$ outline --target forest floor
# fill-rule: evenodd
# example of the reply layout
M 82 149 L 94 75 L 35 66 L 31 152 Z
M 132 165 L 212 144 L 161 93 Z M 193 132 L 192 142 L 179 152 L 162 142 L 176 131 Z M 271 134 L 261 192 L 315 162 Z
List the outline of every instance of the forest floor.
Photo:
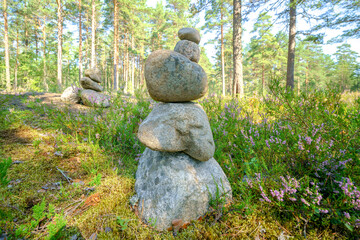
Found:
M 170 231 L 160 232 L 141 222 L 129 204 L 129 200 L 134 193 L 135 174 L 137 166 L 137 160 L 144 147 L 137 147 L 136 133 L 139 120 L 146 117 L 151 108 L 148 100 L 136 103 L 122 98 L 116 100 L 116 106 L 109 109 L 94 109 L 78 104 L 69 105 L 60 100 L 60 94 L 48 93 L 0 94 L 0 163 L 10 159 L 11 163 L 3 180 L 9 179 L 4 186 L 0 188 L 0 239 L 107 239 L 291 239 L 346 239 L 348 235 L 337 228 L 309 226 L 296 216 L 292 221 L 274 215 L 271 206 L 262 205 L 258 208 L 251 202 L 255 199 L 253 195 L 247 199 L 243 196 L 235 197 L 233 206 L 227 207 L 211 206 L 209 213 L 178 232 Z M 119 136 L 112 136 L 104 131 L 109 131 L 114 127 Z M 218 141 L 217 146 L 221 154 L 226 152 Z M 217 158 L 224 167 L 220 154 Z

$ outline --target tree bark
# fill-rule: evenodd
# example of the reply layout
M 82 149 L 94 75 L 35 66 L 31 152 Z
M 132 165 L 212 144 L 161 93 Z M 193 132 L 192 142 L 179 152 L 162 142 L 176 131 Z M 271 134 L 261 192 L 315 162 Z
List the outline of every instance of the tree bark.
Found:
M 118 76 L 117 72 L 118 60 L 118 0 L 114 0 L 114 51 L 113 49 L 114 53 L 114 74 L 113 87 L 115 91 L 119 88 L 117 88 Z
M 18 72 L 18 64 L 19 48 L 19 31 L 17 28 L 16 43 L 16 54 L 15 63 L 14 80 L 14 88 L 15 92 L 17 92 L 18 84 L 17 76 Z
M 43 20 L 43 30 L 42 28 L 43 36 L 43 82 L 46 92 L 50 91 L 47 83 L 47 77 L 46 60 L 46 18 L 44 15 Z
M 233 69 L 234 69 L 233 74 L 233 96 L 238 95 L 239 95 L 240 98 L 244 97 L 243 71 L 242 60 L 242 17 L 241 13 L 242 5 L 242 1 L 240 0 L 233 0 L 233 66 L 234 64 Z
M 96 42 L 96 15 L 95 0 L 92 0 L 92 34 L 91 51 L 91 68 L 95 68 L 96 64 L 95 44 Z
M 79 0 L 78 4 L 79 12 L 79 82 L 82 76 L 83 67 L 82 64 L 82 13 L 81 0 Z
M 225 82 L 225 71 L 224 48 L 224 39 L 223 26 L 222 19 L 223 21 L 223 17 L 222 8 L 221 11 L 221 61 L 222 79 L 222 95 L 225 96 L 226 94 L 225 87 L 226 89 Z
M 289 87 L 292 91 L 294 87 L 294 71 L 295 65 L 294 67 L 295 57 L 295 45 L 296 25 L 296 0 L 290 0 L 290 14 L 289 35 L 288 51 L 287 68 L 287 73 L 286 88 L 289 89 Z
M 62 0 L 56 0 L 57 2 L 58 7 L 57 11 L 58 23 L 57 21 L 58 27 L 58 43 L 57 62 L 57 79 L 58 89 L 61 93 L 62 89 L 62 27 L 63 29 L 62 24 L 63 20 L 62 15 Z
M 8 31 L 8 27 L 7 8 L 7 0 L 5 0 L 3 1 L 4 9 L 3 13 L 4 19 L 4 37 L 5 55 L 6 74 L 6 87 L 7 91 L 9 91 L 11 90 L 10 73 L 10 59 L 9 48 Z
M 131 76 L 132 90 L 132 94 L 134 94 L 135 90 L 135 56 L 134 54 L 130 54 L 132 55 L 131 66 Z M 131 40 L 131 48 L 134 49 L 134 38 L 132 35 Z

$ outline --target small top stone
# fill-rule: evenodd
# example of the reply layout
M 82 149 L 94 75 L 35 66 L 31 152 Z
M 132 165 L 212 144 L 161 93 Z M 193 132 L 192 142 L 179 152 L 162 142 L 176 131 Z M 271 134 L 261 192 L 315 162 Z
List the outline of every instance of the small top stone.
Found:
M 193 28 L 183 28 L 178 31 L 178 37 L 182 40 L 187 40 L 197 43 L 195 44 L 199 44 L 200 40 L 200 32 Z

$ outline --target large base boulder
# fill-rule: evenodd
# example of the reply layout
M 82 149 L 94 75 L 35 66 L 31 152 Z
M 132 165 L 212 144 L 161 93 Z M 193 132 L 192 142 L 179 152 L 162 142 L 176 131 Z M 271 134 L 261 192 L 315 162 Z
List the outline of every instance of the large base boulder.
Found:
M 209 201 L 218 197 L 223 198 L 227 203 L 231 201 L 232 194 L 230 185 L 226 176 L 221 168 L 213 157 L 209 161 L 203 162 L 198 161 L 183 153 L 172 153 L 153 151 L 147 148 L 144 152 L 140 159 L 136 177 L 135 189 L 137 194 L 139 215 L 143 221 L 155 227 L 159 230 L 166 230 L 172 226 L 172 221 L 181 219 L 184 222 L 189 222 L 197 219 L 206 213 L 209 207 Z
M 98 92 L 89 89 L 85 89 L 80 92 L 80 96 L 82 101 L 84 105 L 92 107 L 98 107 L 103 108 L 110 107 L 110 97 Z
M 185 103 L 161 103 L 157 104 L 149 115 L 141 124 L 138 131 L 138 138 L 144 145 L 153 150 L 168 152 L 178 152 L 182 151 L 194 158 L 200 161 L 206 161 L 213 157 L 215 149 L 215 146 L 209 122 L 206 114 L 200 105 L 192 102 Z
M 82 90 L 75 86 L 71 86 L 71 87 L 66 88 L 63 93 L 62 92 L 61 99 L 62 101 L 75 104 L 80 102 L 79 90 Z

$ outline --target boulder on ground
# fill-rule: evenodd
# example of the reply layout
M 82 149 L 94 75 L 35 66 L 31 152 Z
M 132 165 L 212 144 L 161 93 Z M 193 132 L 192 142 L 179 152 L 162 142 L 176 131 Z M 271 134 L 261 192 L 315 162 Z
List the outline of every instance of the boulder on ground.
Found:
M 157 50 L 150 55 L 146 61 L 145 66 L 145 77 L 148 91 L 151 97 L 156 101 L 169 102 L 184 102 L 198 99 L 205 95 L 208 89 L 206 72 L 196 63 L 191 61 L 183 55 L 174 51 L 166 50 Z
M 100 70 L 96 68 L 91 68 L 93 69 L 89 69 L 85 70 L 84 74 L 87 78 L 88 77 L 94 81 L 98 83 L 101 83 L 101 74 Z
M 110 107 L 110 97 L 98 92 L 89 89 L 85 89 L 80 92 L 80 96 L 82 101 L 84 105 L 92 107 L 101 107 L 103 108 Z
M 207 212 L 210 200 L 218 198 L 218 200 L 223 199 L 225 203 L 230 203 L 232 196 L 231 187 L 226 176 L 221 168 L 214 158 L 204 162 L 196 161 L 189 156 L 183 153 L 172 153 L 153 151 L 147 148 L 144 152 L 140 159 L 136 177 L 135 189 L 138 201 L 138 211 L 140 216 L 143 221 L 154 226 L 160 230 L 165 230 L 171 227 L 173 220 L 180 219 L 184 222 L 189 222 L 192 220 L 196 220 Z
M 66 88 L 62 94 L 61 96 L 61 100 L 66 102 L 75 104 L 80 102 L 79 90 L 80 91 L 82 90 L 75 86 L 71 86 L 67 88 Z
M 138 138 L 144 145 L 153 150 L 168 152 L 178 152 L 182 151 L 194 158 L 200 161 L 206 161 L 213 157 L 215 148 L 213 137 L 207 116 L 202 107 L 198 104 L 191 102 L 185 103 L 160 103 L 156 105 L 152 111 L 141 124 L 138 131 Z
M 178 42 L 177 41 L 176 47 L 175 45 L 174 51 L 179 53 L 183 55 L 192 61 L 198 63 L 200 58 L 200 49 L 198 45 L 193 42 L 186 40 L 182 40 Z
M 178 37 L 182 40 L 188 40 L 193 42 L 197 44 L 199 44 L 200 40 L 200 34 L 197 29 L 191 28 L 183 28 L 178 31 Z
M 98 92 L 102 92 L 103 91 L 103 87 L 89 78 L 88 77 L 84 77 L 80 79 L 80 83 L 83 88 L 85 89 L 89 89 L 94 90 Z

